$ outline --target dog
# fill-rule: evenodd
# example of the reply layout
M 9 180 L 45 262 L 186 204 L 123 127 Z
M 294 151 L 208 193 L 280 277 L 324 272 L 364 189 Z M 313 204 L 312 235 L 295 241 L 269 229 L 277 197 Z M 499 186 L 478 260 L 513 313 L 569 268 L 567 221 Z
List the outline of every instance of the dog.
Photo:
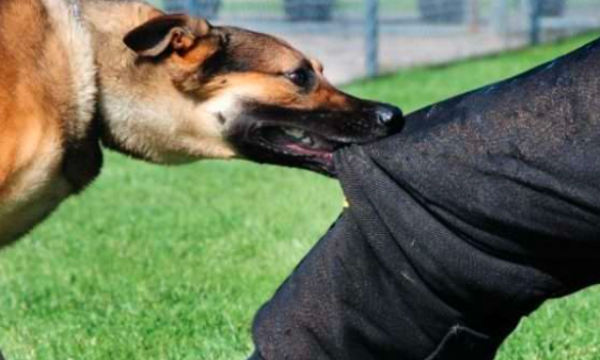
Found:
M 0 247 L 13 242 L 51 214 L 63 200 L 82 191 L 99 175 L 102 164 L 101 145 L 138 159 L 161 164 L 182 164 L 201 159 L 240 159 L 303 168 L 334 176 L 332 153 L 343 145 L 370 141 L 398 131 L 402 124 L 402 112 L 394 106 L 358 99 L 336 89 L 324 78 L 322 64 L 306 57 L 282 40 L 263 34 L 237 28 L 214 26 L 205 20 L 181 14 L 170 15 L 140 1 L 96 0 L 1 0 L 0 5 L 0 181 Z

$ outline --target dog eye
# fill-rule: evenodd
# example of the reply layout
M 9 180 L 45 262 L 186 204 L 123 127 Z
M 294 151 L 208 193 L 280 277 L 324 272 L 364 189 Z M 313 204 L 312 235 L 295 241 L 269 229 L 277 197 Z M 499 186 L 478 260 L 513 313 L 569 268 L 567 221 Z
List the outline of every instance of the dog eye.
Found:
M 302 88 L 307 87 L 310 81 L 310 74 L 308 70 L 304 68 L 301 68 L 289 73 L 288 73 L 284 76 L 292 82 L 297 86 Z

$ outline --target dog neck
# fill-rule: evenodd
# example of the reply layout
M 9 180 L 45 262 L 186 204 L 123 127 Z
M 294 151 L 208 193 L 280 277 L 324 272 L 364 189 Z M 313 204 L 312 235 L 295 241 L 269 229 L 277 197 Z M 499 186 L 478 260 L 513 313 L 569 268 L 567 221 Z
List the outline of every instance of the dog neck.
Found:
M 83 18 L 91 34 L 98 74 L 97 78 L 99 92 L 96 117 L 101 125 L 101 138 L 104 146 L 143 160 L 161 164 L 182 164 L 205 158 L 228 158 L 233 156 L 233 151 L 222 139 L 222 130 L 217 117 L 205 109 L 207 105 L 183 94 L 173 82 L 176 65 L 164 59 L 141 58 L 124 44 L 124 39 L 127 34 L 150 20 L 165 13 L 142 2 L 132 1 L 88 0 L 83 2 Z
M 66 106 L 60 109 L 63 127 L 66 150 L 64 164 L 64 173 L 75 191 L 79 191 L 88 184 L 98 174 L 101 163 L 101 155 L 99 151 L 98 135 L 93 124 L 96 110 L 97 87 L 95 62 L 91 36 L 85 24 L 81 19 L 81 5 L 80 0 L 40 0 L 46 10 L 53 27 L 53 31 L 60 45 L 60 49 L 56 58 L 64 62 L 66 70 L 64 82 L 60 84 L 69 95 L 65 102 Z M 83 164 L 77 169 L 72 168 L 75 163 Z
M 97 91 L 96 74 L 96 68 L 90 34 L 81 19 L 80 4 L 79 0 L 41 0 L 47 10 L 58 35 L 64 47 L 65 57 L 68 61 L 71 91 L 74 95 L 74 108 L 69 110 L 75 115 L 66 116 L 66 129 L 69 133 L 69 138 L 76 140 L 87 136 L 87 131 L 90 127 L 95 109 L 95 103 Z
M 97 78 L 99 93 L 95 116 L 101 128 L 101 139 L 104 146 L 139 159 L 159 163 L 183 163 L 191 161 L 193 157 L 183 158 L 175 151 L 169 153 L 173 146 L 169 142 L 176 137 L 169 135 L 174 126 L 170 120 L 178 115 L 172 113 L 177 111 L 169 100 L 178 96 L 166 68 L 156 66 L 150 61 L 140 61 L 134 52 L 127 48 L 123 40 L 127 33 L 153 18 L 164 14 L 157 9 L 142 2 L 130 1 L 88 0 L 83 2 L 82 16 L 91 34 L 98 74 Z

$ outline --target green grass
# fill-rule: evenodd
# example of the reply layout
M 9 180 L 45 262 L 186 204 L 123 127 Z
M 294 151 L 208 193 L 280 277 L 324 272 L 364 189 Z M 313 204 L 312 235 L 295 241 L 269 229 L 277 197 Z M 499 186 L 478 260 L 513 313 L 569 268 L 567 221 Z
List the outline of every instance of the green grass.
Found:
M 83 195 L 68 201 L 52 218 L 15 246 L 0 252 L 0 346 L 9 360 L 42 359 L 87 359 L 186 359 L 219 360 L 243 359 L 251 350 L 249 328 L 253 315 L 341 211 L 342 197 L 337 182 L 306 172 L 237 162 L 206 162 L 180 168 L 162 168 L 135 162 L 115 154 L 107 154 L 107 165 L 101 178 Z M 397 103 L 409 110 L 511 75 L 568 51 L 589 40 L 590 35 L 555 45 L 442 67 L 410 70 L 376 80 L 352 84 L 347 90 L 359 95 Z M 523 324 L 502 350 L 500 360 L 600 360 L 600 341 L 597 329 L 600 318 L 600 291 L 590 290 L 564 300 L 551 302 Z

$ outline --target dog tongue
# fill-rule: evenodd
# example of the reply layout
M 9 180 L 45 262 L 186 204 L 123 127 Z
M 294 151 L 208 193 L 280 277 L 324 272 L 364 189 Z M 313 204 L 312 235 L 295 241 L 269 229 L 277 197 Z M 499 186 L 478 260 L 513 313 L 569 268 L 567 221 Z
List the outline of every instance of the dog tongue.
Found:
M 286 145 L 286 148 L 295 152 L 296 153 L 303 155 L 312 156 L 323 158 L 329 162 L 333 160 L 333 153 L 322 150 L 305 148 L 300 145 L 295 143 L 291 143 L 291 144 Z

